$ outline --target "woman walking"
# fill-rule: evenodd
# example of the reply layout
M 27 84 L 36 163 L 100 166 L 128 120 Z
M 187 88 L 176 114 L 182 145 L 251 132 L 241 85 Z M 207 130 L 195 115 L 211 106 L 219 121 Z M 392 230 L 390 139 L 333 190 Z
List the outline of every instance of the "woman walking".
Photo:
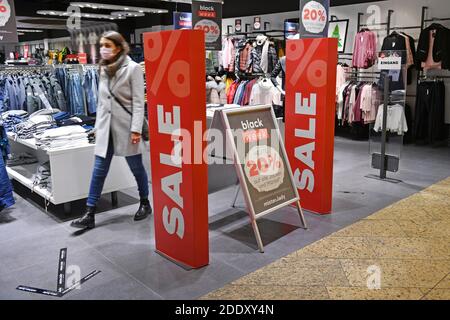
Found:
M 141 67 L 128 56 L 129 46 L 121 34 L 112 31 L 104 33 L 100 42 L 101 50 L 99 94 L 97 109 L 95 162 L 85 216 L 71 223 L 74 228 L 91 229 L 95 228 L 95 217 L 97 204 L 101 196 L 106 178 L 108 174 L 113 156 L 125 157 L 127 162 L 137 181 L 141 200 L 139 209 L 134 217 L 135 221 L 145 220 L 153 211 L 148 199 L 149 195 L 149 187 L 148 176 L 143 164 L 142 155 L 142 129 L 145 115 L 144 84 L 144 75 Z

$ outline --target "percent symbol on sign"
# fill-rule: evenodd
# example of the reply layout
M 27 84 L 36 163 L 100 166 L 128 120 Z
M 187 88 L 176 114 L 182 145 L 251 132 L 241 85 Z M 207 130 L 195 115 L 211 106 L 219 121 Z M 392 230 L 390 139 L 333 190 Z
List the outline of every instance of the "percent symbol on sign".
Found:
M 250 177 L 253 177 L 266 174 L 270 171 L 271 172 L 278 172 L 282 165 L 281 161 L 279 159 L 275 160 L 270 154 L 268 155 L 261 156 L 255 161 L 248 161 L 246 165 L 250 170 Z
M 316 59 L 315 57 L 322 41 L 322 39 L 314 39 L 306 50 L 305 45 L 305 41 L 301 40 L 297 41 L 290 41 L 288 44 L 288 59 L 298 64 L 290 81 L 292 85 L 296 85 L 306 70 L 308 81 L 315 87 L 322 87 L 326 85 L 327 79 L 327 62 L 321 59 Z
M 197 29 L 202 30 L 207 34 L 211 34 L 218 35 L 220 32 L 218 27 L 216 26 L 201 25 L 197 26 Z
M 161 33 L 153 33 L 148 36 L 146 45 L 149 53 L 147 57 L 150 62 L 155 62 L 160 59 L 150 90 L 155 95 L 157 94 L 163 82 L 165 75 L 167 75 L 167 83 L 171 92 L 176 96 L 180 98 L 185 98 L 190 95 L 190 85 L 189 81 L 190 67 L 189 63 L 183 60 L 178 60 L 172 61 L 183 31 L 171 32 L 166 46 L 163 46 L 163 39 Z

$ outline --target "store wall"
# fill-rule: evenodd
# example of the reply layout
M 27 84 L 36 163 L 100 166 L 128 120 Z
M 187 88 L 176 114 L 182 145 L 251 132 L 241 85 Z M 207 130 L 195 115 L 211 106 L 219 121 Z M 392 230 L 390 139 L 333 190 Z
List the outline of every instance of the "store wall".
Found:
M 160 31 L 173 30 L 173 25 L 157 25 L 159 26 L 155 26 L 148 28 L 144 28 L 136 29 L 135 32 L 135 38 L 138 44 L 139 42 L 140 44 L 141 35 L 146 32 L 156 32 Z
M 381 10 L 381 22 L 387 22 L 388 10 L 394 10 L 392 17 L 392 27 L 420 26 L 421 20 L 422 6 L 429 6 L 429 14 L 428 18 L 434 17 L 445 18 L 450 18 L 450 4 L 449 0 L 422 0 L 418 1 L 404 0 L 389 0 L 353 5 L 333 7 L 330 10 L 330 15 L 334 15 L 341 19 L 349 19 L 350 21 L 347 43 L 346 52 L 353 52 L 354 39 L 357 32 L 357 26 L 358 12 L 366 13 L 363 19 L 362 23 L 366 23 L 366 19 L 371 15 L 367 12 L 371 5 L 377 5 Z M 262 15 L 262 22 L 271 22 L 270 28 L 284 30 L 284 20 L 299 18 L 299 11 L 292 12 L 282 13 L 267 15 Z M 249 24 L 253 25 L 254 16 L 223 19 L 223 25 L 224 33 L 226 33 L 228 24 L 234 26 L 234 22 L 236 18 L 242 18 L 243 29 L 245 30 L 245 24 Z M 446 122 L 450 124 L 450 82 L 447 78 L 446 83 L 447 90 L 446 95 L 447 102 L 446 105 Z M 406 30 L 406 32 L 418 40 L 420 29 Z M 408 86 L 408 95 L 415 95 L 415 85 Z M 381 42 L 387 34 L 381 30 L 378 32 L 380 40 L 379 45 L 381 48 Z M 414 108 L 415 101 L 415 97 L 408 97 L 407 102 Z M 439 74 L 450 75 L 450 72 L 444 71 L 439 71 Z M 441 23 L 450 28 L 450 21 Z

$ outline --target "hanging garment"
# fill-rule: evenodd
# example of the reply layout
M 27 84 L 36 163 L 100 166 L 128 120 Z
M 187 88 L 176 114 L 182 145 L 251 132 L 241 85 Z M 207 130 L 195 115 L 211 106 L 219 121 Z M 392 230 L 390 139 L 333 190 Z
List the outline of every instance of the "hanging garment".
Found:
M 233 39 L 231 38 L 225 38 L 224 41 L 222 53 L 222 64 L 225 71 L 229 72 L 233 72 L 234 70 L 235 59 L 236 51 Z
M 252 68 L 254 73 L 269 74 L 274 70 L 278 62 L 278 56 L 275 48 L 273 44 L 269 40 L 266 36 L 261 35 L 257 37 L 257 38 L 252 51 L 251 58 L 251 62 Z
M 377 52 L 376 37 L 375 33 L 367 29 L 363 29 L 357 34 L 355 38 L 355 42 L 353 54 L 353 67 L 366 69 L 373 66 L 377 58 Z
M 95 115 L 97 111 L 98 89 L 99 84 L 98 71 L 90 69 L 85 71 L 82 81 L 83 88 L 86 96 L 88 114 Z
M 433 24 L 422 31 L 419 40 L 417 51 L 417 63 L 419 67 L 425 69 L 425 70 L 432 69 L 450 68 L 450 46 L 449 42 L 450 38 L 450 33 L 448 29 L 439 24 Z
M 388 107 L 388 111 L 386 129 L 392 133 L 396 133 L 399 135 L 403 135 L 408 131 L 408 127 L 406 119 L 404 107 L 398 104 L 394 105 Z M 383 131 L 383 125 L 384 105 L 379 105 L 377 117 L 374 128 L 374 131 L 379 132 Z
M 337 67 L 337 72 L 336 91 L 336 95 L 337 97 L 341 88 L 346 82 L 347 77 L 346 73 L 348 72 L 348 68 L 343 66 L 340 64 L 338 64 Z
M 227 104 L 233 104 L 233 101 L 236 94 L 236 92 L 239 86 L 239 81 L 237 80 L 233 82 L 233 83 L 230 87 L 227 94 Z
M 252 45 L 245 40 L 246 41 L 241 40 L 238 44 L 238 50 L 236 50 L 236 55 L 235 72 L 236 74 L 243 73 L 250 73 L 251 71 L 251 54 L 253 50 L 253 49 Z
M 275 87 L 270 79 L 264 79 L 259 81 L 253 86 L 252 93 L 250 99 L 250 105 L 254 106 L 257 105 L 273 105 L 271 104 L 282 105 L 281 96 L 281 92 Z
M 219 94 L 217 90 L 218 86 L 215 80 L 212 79 L 206 83 L 206 92 L 207 104 L 220 104 L 220 99 Z
M 446 128 L 444 120 L 445 116 L 445 85 L 441 80 L 436 82 L 420 82 L 417 88 L 417 96 L 415 112 L 415 138 L 418 143 L 426 143 L 431 144 L 438 143 L 446 139 Z
M 273 70 L 271 75 L 271 79 L 274 85 L 277 86 L 279 85 L 277 79 L 280 75 L 281 73 L 282 85 L 282 89 L 285 90 L 286 74 L 286 57 L 282 57 L 278 62 Z
M 363 113 L 364 124 L 374 123 L 376 120 L 378 109 L 379 104 L 380 106 L 381 96 L 381 92 L 376 85 L 372 84 L 371 85 L 367 85 L 363 87 L 361 94 L 362 95 L 361 102 L 361 109 Z

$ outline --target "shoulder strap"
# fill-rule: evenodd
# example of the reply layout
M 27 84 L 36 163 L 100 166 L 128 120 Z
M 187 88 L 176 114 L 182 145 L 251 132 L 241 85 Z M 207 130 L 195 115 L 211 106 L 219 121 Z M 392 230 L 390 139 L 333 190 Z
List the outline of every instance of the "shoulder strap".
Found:
M 108 89 L 110 93 L 110 94 L 118 104 L 122 107 L 125 112 L 126 112 L 131 116 L 132 116 L 132 112 L 126 108 L 120 100 L 115 96 L 110 87 L 110 79 L 108 76 Z

